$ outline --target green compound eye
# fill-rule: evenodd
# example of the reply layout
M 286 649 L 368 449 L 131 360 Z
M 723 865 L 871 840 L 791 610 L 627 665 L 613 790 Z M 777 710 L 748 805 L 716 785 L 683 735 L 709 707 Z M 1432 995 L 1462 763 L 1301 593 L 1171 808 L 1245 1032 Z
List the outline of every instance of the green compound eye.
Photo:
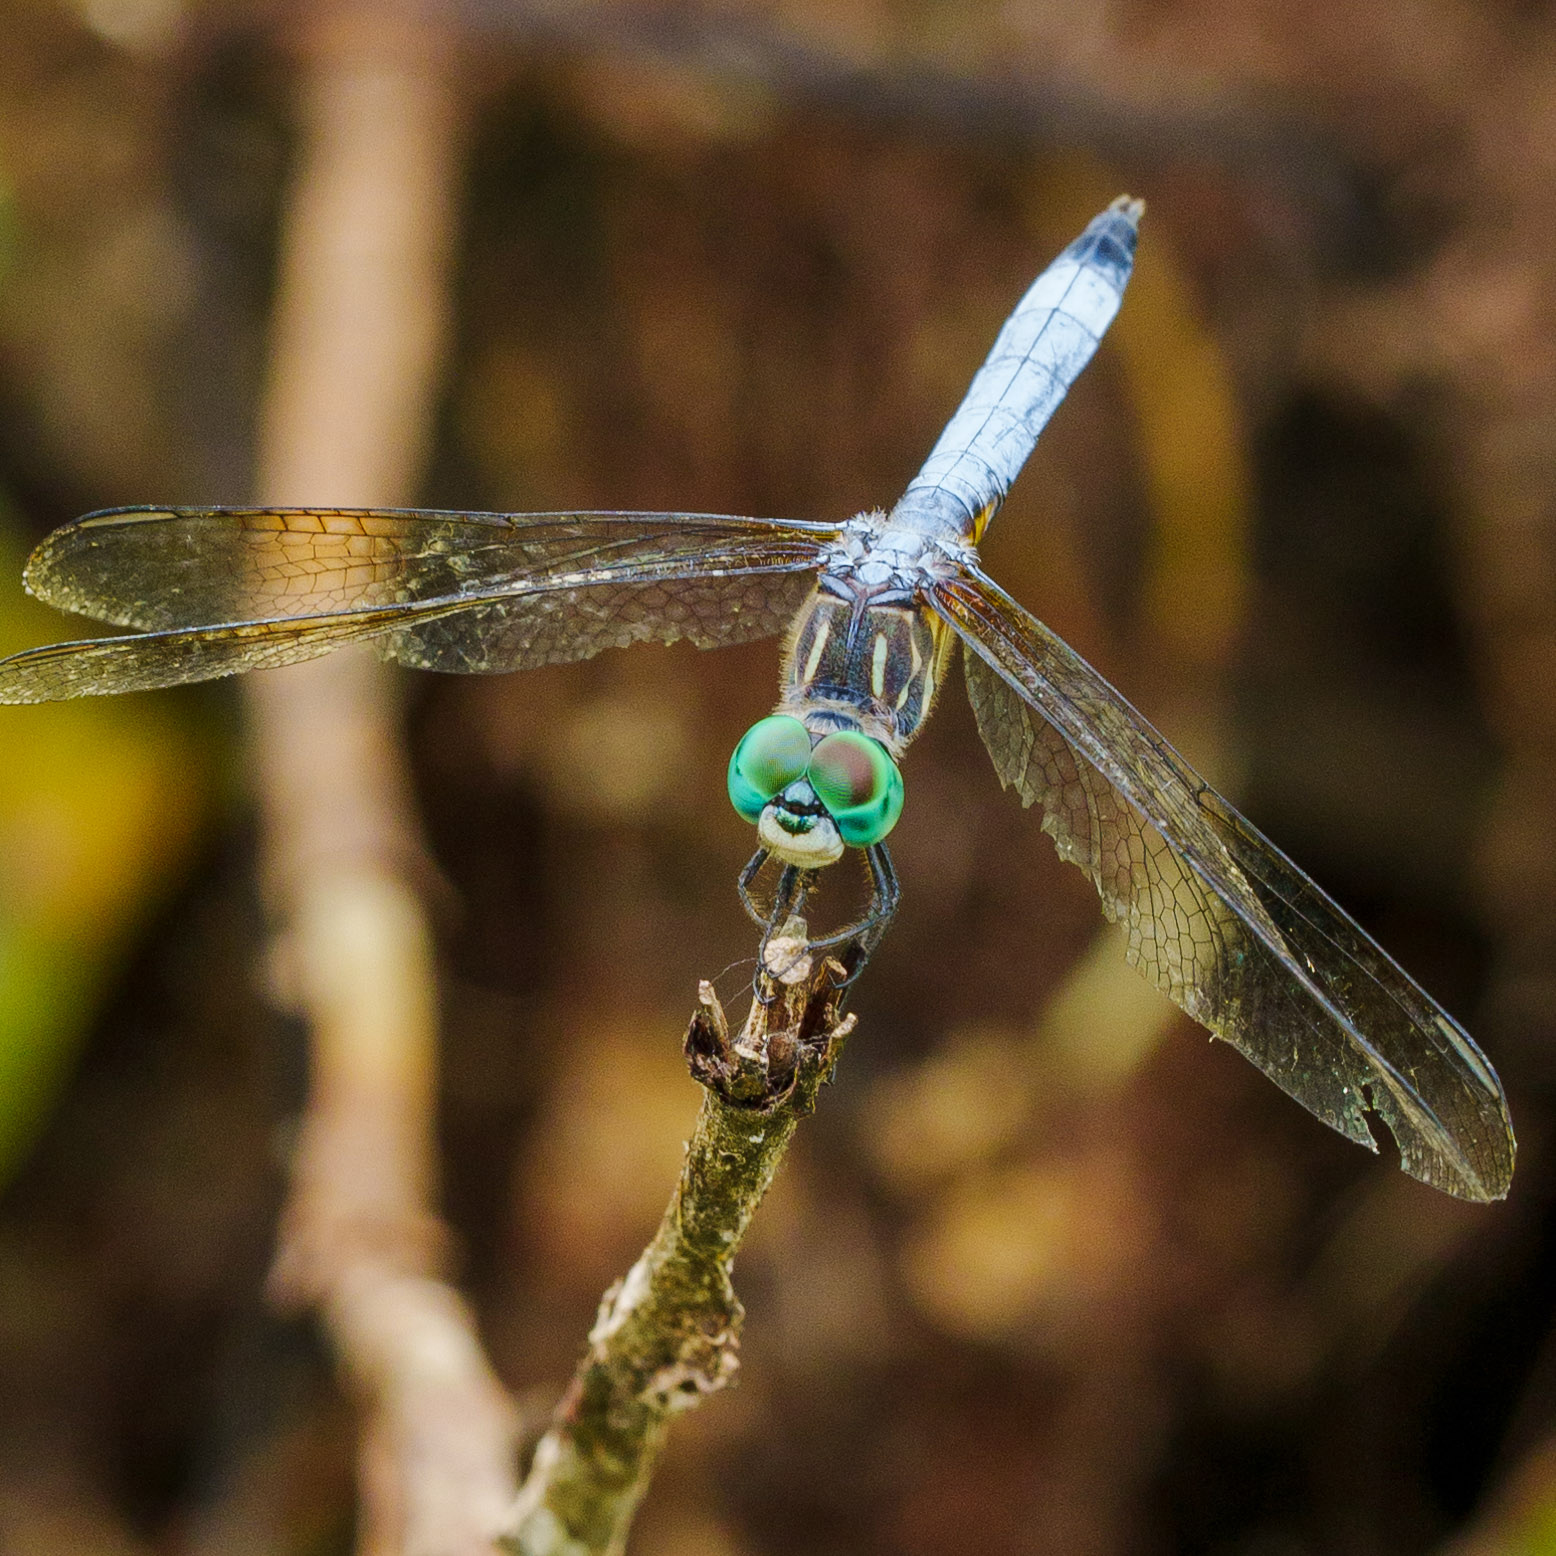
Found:
M 740 741 L 731 757 L 728 770 L 728 790 L 734 808 L 744 818 L 753 823 L 758 820 L 767 802 L 804 774 L 811 757 L 810 734 L 799 720 L 785 715 L 773 715 L 758 721 Z
M 898 820 L 903 806 L 904 791 L 900 771 L 884 747 L 874 739 L 852 731 L 842 731 L 826 736 L 811 753 L 808 774 L 812 786 L 832 817 L 844 842 L 854 847 L 867 847 L 884 840 Z

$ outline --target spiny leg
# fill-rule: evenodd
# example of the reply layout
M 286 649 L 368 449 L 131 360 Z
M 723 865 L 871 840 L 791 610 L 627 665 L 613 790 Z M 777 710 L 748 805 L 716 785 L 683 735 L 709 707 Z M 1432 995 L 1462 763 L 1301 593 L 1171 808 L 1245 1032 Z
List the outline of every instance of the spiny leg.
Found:
M 781 871 L 771 906 L 765 909 L 756 901 L 751 889 L 760 871 L 773 855 L 766 848 L 758 850 L 743 870 L 738 881 L 738 890 L 744 907 L 754 922 L 764 927 L 763 949 L 771 937 L 789 917 L 801 911 L 815 880 L 816 870 L 785 863 Z
M 764 957 L 769 941 L 793 916 L 801 913 L 815 879 L 816 871 L 786 863 L 780 875 L 771 910 L 766 920 L 760 952 Z
M 826 936 L 807 942 L 811 951 L 847 946 L 855 952 L 844 983 L 851 983 L 873 955 L 889 927 L 900 903 L 900 885 L 886 845 L 876 844 L 863 849 L 871 877 L 871 898 L 867 911 L 859 920 Z M 764 928 L 758 959 L 763 960 L 771 939 L 791 916 L 801 911 L 819 872 L 785 863 L 770 907 L 764 910 L 751 891 L 757 877 L 772 856 L 769 849 L 759 849 L 740 873 L 738 892 L 749 917 Z
M 857 950 L 857 959 L 852 959 L 847 975 L 842 981 L 844 985 L 852 983 L 874 953 L 890 925 L 900 903 L 900 886 L 890 855 L 884 844 L 873 844 L 864 849 L 871 876 L 872 894 L 868 909 L 860 920 L 823 938 L 811 942 L 811 949 L 823 949 L 846 944 Z
M 761 909 L 752 895 L 751 888 L 763 867 L 771 856 L 767 848 L 759 848 L 742 871 L 738 881 L 738 890 L 742 904 L 751 919 L 759 925 L 766 926 L 770 915 Z
M 889 928 L 900 904 L 901 893 L 899 883 L 891 857 L 884 844 L 876 844 L 866 850 L 867 861 L 871 870 L 873 891 L 872 910 L 866 921 L 866 957 L 872 954 Z

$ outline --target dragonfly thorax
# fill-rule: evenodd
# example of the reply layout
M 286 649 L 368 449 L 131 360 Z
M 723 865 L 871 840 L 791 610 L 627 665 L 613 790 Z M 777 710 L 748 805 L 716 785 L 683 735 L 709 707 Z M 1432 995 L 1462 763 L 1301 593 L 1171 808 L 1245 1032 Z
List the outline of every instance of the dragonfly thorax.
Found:
M 933 707 L 954 641 L 941 619 L 895 588 L 872 590 L 825 576 L 796 618 L 787 649 L 779 711 L 801 720 L 817 737 L 834 730 L 851 729 L 873 737 L 897 757 L 914 737 Z

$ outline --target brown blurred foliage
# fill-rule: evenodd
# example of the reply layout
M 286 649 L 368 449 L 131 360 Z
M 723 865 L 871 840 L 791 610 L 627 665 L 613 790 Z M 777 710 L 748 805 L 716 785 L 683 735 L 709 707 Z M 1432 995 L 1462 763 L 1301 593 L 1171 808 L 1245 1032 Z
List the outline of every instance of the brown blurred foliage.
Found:
M 1368 0 L 956 6 L 852 0 L 846 5 L 464 9 L 470 113 L 454 348 L 424 501 L 477 508 L 621 507 L 835 516 L 896 498 L 1021 289 L 1084 218 L 1124 187 L 1150 201 L 1134 289 L 1107 346 L 1049 430 L 987 547 L 995 574 L 1106 671 L 1478 1034 L 1507 1079 L 1524 1149 L 1510 1204 L 1476 1211 L 1434 1195 L 1325 1132 L 1228 1051 L 1208 1048 L 1123 966 L 1087 888 L 994 780 L 957 686 L 911 758 L 898 857 L 906 906 L 854 999 L 861 1030 L 756 1225 L 738 1274 L 749 1313 L 740 1386 L 681 1423 L 633 1539 L 643 1556 L 808 1552 L 1225 1552 L 1535 1550 L 1556 1505 L 1547 1065 L 1556 920 L 1556 276 L 1551 275 L 1556 27 L 1541 7 Z M 697 1097 L 677 1050 L 697 979 L 722 966 L 733 997 L 752 947 L 732 886 L 751 841 L 721 793 L 727 751 L 773 696 L 772 645 L 705 654 L 653 647 L 520 677 L 408 681 L 410 755 L 441 881 L 444 1201 L 498 1372 L 540 1414 L 566 1379 L 602 1288 L 628 1265 L 663 1209 Z M 310 1326 L 269 1315 L 260 1294 L 302 1082 L 300 1035 L 270 1004 L 247 809 L 236 797 L 145 891 L 137 949 L 109 985 L 74 989 L 91 1045 L 0 1208 L 0 1552 L 345 1552 L 352 1541 L 351 1427 Z M 287 16 L 230 0 L 11 0 L 0 45 L 0 477 L 19 541 L 109 502 L 242 500 L 249 492 L 256 387 L 292 129 Z M 234 757 L 228 692 L 159 701 L 215 771 Z M 100 728 L 106 783 L 124 726 Z

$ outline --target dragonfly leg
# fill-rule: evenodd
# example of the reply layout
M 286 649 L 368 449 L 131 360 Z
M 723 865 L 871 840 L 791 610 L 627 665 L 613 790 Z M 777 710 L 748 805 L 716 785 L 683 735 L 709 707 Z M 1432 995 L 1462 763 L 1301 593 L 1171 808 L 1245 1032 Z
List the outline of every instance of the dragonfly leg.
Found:
M 775 934 L 782 930 L 792 917 L 802 912 L 807 897 L 814 884 L 815 870 L 786 864 L 780 876 L 770 912 L 761 920 L 765 926 L 758 957 L 764 960 L 768 945 Z
M 751 889 L 758 875 L 771 856 L 767 848 L 760 848 L 744 868 L 738 880 L 738 890 L 742 904 L 751 919 L 759 925 L 766 926 L 769 921 L 769 914 L 761 909 L 753 897 Z
M 757 876 L 772 856 L 769 850 L 759 849 L 743 870 L 737 883 L 742 903 L 751 919 L 765 929 L 762 948 L 792 915 L 801 912 L 814 883 L 817 872 L 813 869 L 786 864 L 781 871 L 771 905 L 764 909 L 751 891 Z
M 865 850 L 872 876 L 873 896 L 870 913 L 865 922 L 865 933 L 861 938 L 866 942 L 866 955 L 872 954 L 890 926 L 900 904 L 900 886 L 891 857 L 884 844 L 876 844 Z
M 851 983 L 874 953 L 895 915 L 900 899 L 900 886 L 886 845 L 877 843 L 864 850 L 871 877 L 871 900 L 861 919 L 839 930 L 809 942 L 810 951 L 846 947 L 852 948 L 845 984 Z M 737 888 L 747 915 L 764 929 L 758 957 L 763 963 L 770 942 L 792 916 L 801 912 L 819 873 L 815 870 L 786 864 L 780 873 L 771 904 L 764 909 L 752 891 L 759 874 L 772 856 L 768 849 L 759 849 L 741 872 Z
M 851 984 L 867 963 L 887 931 L 900 903 L 900 885 L 889 853 L 884 844 L 874 844 L 864 850 L 871 876 L 872 894 L 868 910 L 858 922 L 811 943 L 812 949 L 823 949 L 846 944 L 854 947 L 858 955 L 850 960 L 849 969 L 840 986 Z

